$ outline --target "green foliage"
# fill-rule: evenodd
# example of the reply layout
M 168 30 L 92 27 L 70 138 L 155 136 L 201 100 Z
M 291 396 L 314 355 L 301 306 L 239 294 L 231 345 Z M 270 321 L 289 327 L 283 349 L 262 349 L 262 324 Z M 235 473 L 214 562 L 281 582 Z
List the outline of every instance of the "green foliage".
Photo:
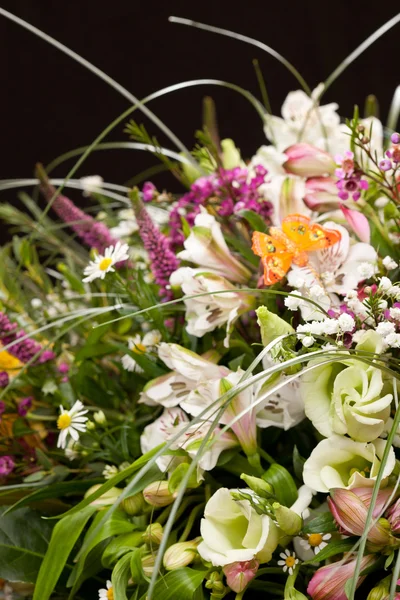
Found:
M 298 496 L 297 491 L 297 487 L 289 471 L 277 463 L 273 463 L 263 475 L 262 478 L 273 486 L 274 492 L 278 502 L 285 506 L 290 507 L 296 500 Z
M 199 588 L 205 576 L 206 572 L 189 568 L 182 568 L 170 572 L 159 579 L 154 588 L 152 599 L 157 600 L 187 600 L 193 600 L 197 589 Z M 140 600 L 145 600 L 146 596 L 144 595 Z

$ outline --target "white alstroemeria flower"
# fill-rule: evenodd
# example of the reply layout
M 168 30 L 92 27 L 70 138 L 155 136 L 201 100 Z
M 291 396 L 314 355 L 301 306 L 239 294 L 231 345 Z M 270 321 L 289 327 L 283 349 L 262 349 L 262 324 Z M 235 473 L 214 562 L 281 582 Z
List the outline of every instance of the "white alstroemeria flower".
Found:
M 299 213 L 309 217 L 313 212 L 306 206 L 303 199 L 306 193 L 306 182 L 305 178 L 291 174 L 285 175 L 279 175 L 272 177 L 271 181 L 264 183 L 259 189 L 265 199 L 271 202 L 273 206 L 273 211 L 271 216 L 273 225 L 280 227 L 284 218 L 290 214 Z
M 370 263 L 376 272 L 377 253 L 371 245 L 362 242 L 351 244 L 348 231 L 343 227 L 333 222 L 323 223 L 326 228 L 339 230 L 341 234 L 341 241 L 328 248 L 310 253 L 309 258 L 309 266 L 302 268 L 294 265 L 288 275 L 288 284 L 305 293 L 315 285 L 323 286 L 323 290 L 329 295 L 334 304 L 338 302 L 336 294 L 345 295 L 351 290 L 355 290 L 362 279 L 358 268 L 361 263 Z
M 268 515 L 259 515 L 248 500 L 234 501 L 228 488 L 219 488 L 207 503 L 200 528 L 203 540 L 197 549 L 203 560 L 210 562 L 215 566 L 220 567 L 236 562 L 249 561 L 255 559 L 262 563 L 266 563 L 270 561 L 279 541 L 279 531 Z
M 249 279 L 251 275 L 250 271 L 237 260 L 231 253 L 226 243 L 222 233 L 220 224 L 216 221 L 215 217 L 210 214 L 204 209 L 197 215 L 195 219 L 195 223 L 188 238 L 184 242 L 184 250 L 178 254 L 179 259 L 191 262 L 219 275 L 227 278 L 232 281 L 240 283 L 246 283 Z
M 263 145 L 258 149 L 256 154 L 252 158 L 248 167 L 249 175 L 249 179 L 253 178 L 255 174 L 255 167 L 260 165 L 266 169 L 270 177 L 274 177 L 278 175 L 285 175 L 285 171 L 283 164 L 287 161 L 287 157 L 283 152 L 279 152 L 274 145 Z
M 197 464 L 197 478 L 199 482 L 203 479 L 202 472 L 214 469 L 222 452 L 239 446 L 239 442 L 236 436 L 232 433 L 228 431 L 223 433 L 219 427 L 214 427 L 209 421 L 202 421 L 191 425 L 188 429 L 186 424 L 182 423 L 170 429 L 170 436 L 175 436 L 182 428 L 182 436 L 172 444 L 171 449 L 182 449 L 186 451 L 191 458 L 198 457 L 199 450 L 202 444 L 204 439 L 209 432 L 212 426 L 213 430 Z
M 88 176 L 80 178 L 80 184 L 81 182 L 83 193 L 82 191 L 83 196 L 89 197 L 93 193 L 101 193 L 101 189 L 104 181 L 102 177 L 98 175 L 91 175 L 93 176 Z
M 103 588 L 99 590 L 99 600 L 114 600 L 114 595 L 113 590 L 112 583 L 109 579 L 106 583 L 106 588 Z
M 381 371 L 377 368 L 370 366 L 358 361 L 343 353 L 343 361 L 319 366 L 303 374 L 301 378 L 300 391 L 304 401 L 306 415 L 321 434 L 328 437 L 335 433 L 343 435 L 348 435 L 353 439 L 360 442 L 372 442 L 384 432 L 386 422 L 390 415 L 390 408 L 392 400 L 392 394 L 384 392 L 384 384 Z M 364 336 L 356 346 L 356 350 L 365 350 L 371 352 L 379 352 L 382 346 L 382 341 L 377 333 L 370 331 L 368 336 Z M 308 363 L 316 365 L 318 361 Z
M 160 417 L 145 427 L 140 438 L 140 443 L 142 454 L 149 452 L 160 444 L 170 439 L 174 429 L 183 423 L 190 422 L 184 411 L 177 407 L 165 409 Z M 158 458 L 156 462 L 160 470 L 164 472 L 168 469 L 173 467 L 176 463 L 174 457 L 166 455 Z
M 285 375 L 280 378 L 263 386 L 258 395 L 257 400 L 260 400 L 264 395 L 268 394 L 266 401 L 259 404 L 256 409 L 257 410 L 256 421 L 259 428 L 276 427 L 286 431 L 299 424 L 305 418 L 304 407 L 304 402 L 300 390 L 300 381 L 296 380 L 288 382 L 275 393 L 269 394 L 268 389 L 272 388 L 288 379 Z M 264 368 L 266 366 L 264 361 Z
M 208 358 L 200 356 L 176 344 L 160 343 L 158 351 L 159 356 L 172 372 L 157 378 L 148 383 L 141 394 L 140 402 L 144 403 L 151 406 L 161 405 L 167 408 L 177 406 L 183 402 L 190 392 L 203 382 L 220 378 L 230 373 L 229 369 L 225 367 L 212 362 L 212 358 L 218 358 L 215 354 L 209 353 Z
M 127 244 L 122 244 L 118 241 L 115 246 L 110 246 L 105 249 L 104 255 L 98 254 L 93 261 L 90 261 L 89 265 L 84 270 L 84 274 L 86 277 L 81 281 L 86 282 L 91 282 L 97 278 L 104 279 L 106 274 L 109 272 L 114 272 L 115 270 L 113 267 L 118 263 L 127 260 L 129 257 L 128 253 L 129 247 Z
M 325 136 L 330 140 L 340 135 L 340 118 L 337 113 L 338 105 L 334 103 L 320 106 L 315 102 L 320 93 L 322 84 L 320 84 L 313 92 L 311 97 L 301 90 L 290 92 L 282 105 L 282 118 L 270 115 L 266 117 L 265 133 L 277 149 L 282 152 L 290 146 L 300 141 L 311 144 L 321 149 L 326 150 Z M 329 147 L 330 152 L 334 150 Z
M 198 273 L 199 269 L 192 269 L 188 267 L 182 267 L 171 275 L 170 282 L 172 287 L 180 287 L 186 296 L 205 294 L 196 298 L 184 298 L 186 309 L 187 332 L 197 337 L 202 337 L 207 333 L 226 324 L 226 338 L 224 344 L 227 348 L 229 341 L 229 335 L 237 318 L 242 314 L 253 308 L 255 303 L 254 297 L 235 288 L 227 279 L 211 273 L 203 272 Z M 213 292 L 225 291 L 228 293 L 214 294 Z
M 157 330 L 152 330 L 141 337 L 139 333 L 129 340 L 128 343 L 129 350 L 136 354 L 144 354 L 155 350 L 157 345 L 161 342 L 162 337 L 160 332 Z M 126 354 L 122 357 L 121 362 L 125 370 L 133 372 L 142 373 L 143 370 L 133 357 L 128 354 Z
M 249 386 L 233 398 L 220 418 L 220 424 L 228 424 L 232 423 L 231 428 L 239 440 L 242 447 L 248 455 L 254 454 L 257 450 L 256 416 L 255 411 L 252 407 L 255 399 L 254 391 L 257 386 Z M 215 417 L 215 412 L 221 405 L 220 398 L 227 392 L 239 383 L 245 372 L 238 368 L 238 372 L 230 372 L 222 378 L 204 382 L 196 387 L 181 403 L 181 407 L 187 412 L 193 416 L 198 416 L 201 414 L 204 419 L 211 419 Z M 237 421 L 236 418 L 242 411 L 246 411 Z M 203 414 L 203 411 L 210 406 L 210 411 Z
M 386 445 L 385 440 L 378 439 L 371 443 L 357 442 L 344 436 L 335 434 L 330 437 L 321 441 L 315 448 L 305 463 L 303 473 L 303 479 L 305 484 L 318 492 L 328 493 L 331 488 L 339 488 L 352 489 L 358 487 L 373 487 L 379 470 Z M 387 478 L 394 470 L 396 459 L 392 446 L 384 469 L 383 479 Z
M 67 439 L 69 435 L 74 441 L 78 441 L 81 432 L 86 432 L 86 421 L 89 419 L 84 415 L 88 413 L 88 410 L 85 410 L 82 401 L 77 400 L 70 410 L 67 410 L 60 406 L 61 413 L 57 420 L 57 426 L 60 431 L 57 444 L 57 447 L 65 449 L 67 445 Z

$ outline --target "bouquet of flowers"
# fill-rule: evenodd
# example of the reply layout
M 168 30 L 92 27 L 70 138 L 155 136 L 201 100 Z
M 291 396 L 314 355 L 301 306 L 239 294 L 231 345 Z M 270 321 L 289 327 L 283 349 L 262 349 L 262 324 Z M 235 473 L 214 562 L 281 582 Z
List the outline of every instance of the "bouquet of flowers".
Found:
M 4 598 L 135 600 L 197 600 L 279 598 L 290 600 L 400 599 L 400 462 L 399 356 L 400 340 L 400 133 L 395 131 L 400 109 L 400 94 L 395 94 L 386 128 L 377 117 L 377 99 L 369 96 L 363 116 L 357 107 L 346 121 L 339 117 L 337 104 L 322 104 L 322 95 L 344 68 L 385 31 L 400 20 L 398 16 L 374 34 L 342 64 L 328 80 L 312 91 L 291 64 L 262 44 L 227 31 L 174 19 L 252 43 L 278 57 L 294 74 L 304 89 L 288 93 L 280 117 L 271 114 L 260 70 L 256 67 L 264 103 L 231 83 L 207 81 L 242 93 L 261 116 L 268 142 L 246 161 L 232 139 L 219 139 L 216 107 L 209 96 L 204 101 L 204 123 L 190 152 L 146 106 L 164 90 L 140 101 L 110 80 L 133 104 L 86 148 L 70 152 L 46 167 L 37 165 L 34 179 L 0 181 L 0 189 L 34 186 L 33 193 L 19 192 L 26 211 L 2 202 L 0 217 L 13 228 L 13 238 L 0 249 L 0 572 Z M 73 177 L 91 151 L 108 147 L 101 139 L 123 121 L 130 149 L 151 151 L 180 183 L 164 191 L 142 173 L 128 186 L 106 182 L 99 176 Z M 176 143 L 179 152 L 162 146 L 131 114 L 139 108 Z M 18 22 L 106 79 L 110 78 L 48 36 L 0 8 L 0 14 Z M 81 157 L 64 179 L 52 179 L 51 171 L 73 155 Z M 91 204 L 85 212 L 65 195 L 68 188 L 80 188 Z

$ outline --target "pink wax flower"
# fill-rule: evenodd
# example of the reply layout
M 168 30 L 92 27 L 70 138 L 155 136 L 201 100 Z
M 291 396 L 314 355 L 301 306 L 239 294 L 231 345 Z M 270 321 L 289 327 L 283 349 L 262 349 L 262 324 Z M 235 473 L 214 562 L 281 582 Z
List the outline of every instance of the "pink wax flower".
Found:
M 9 475 L 13 470 L 15 466 L 15 463 L 12 457 L 8 455 L 5 455 L 0 457 L 0 477 Z
M 332 177 L 313 177 L 306 180 L 306 192 L 304 198 L 304 202 L 311 210 L 318 211 L 334 210 L 334 209 L 339 207 L 340 202 L 337 191 L 336 180 Z
M 152 201 L 155 196 L 157 192 L 156 186 L 151 182 L 147 181 L 146 181 L 143 186 L 142 191 L 142 197 L 144 202 L 148 202 Z

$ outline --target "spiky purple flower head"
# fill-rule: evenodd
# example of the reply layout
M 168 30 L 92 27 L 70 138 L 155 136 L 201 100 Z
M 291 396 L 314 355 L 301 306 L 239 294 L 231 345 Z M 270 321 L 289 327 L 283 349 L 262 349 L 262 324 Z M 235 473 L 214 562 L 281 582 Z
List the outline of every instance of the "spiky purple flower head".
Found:
M 135 188 L 130 194 L 139 230 L 139 234 L 143 242 L 144 247 L 148 253 L 150 261 L 151 270 L 155 278 L 155 282 L 160 286 L 160 295 L 163 299 L 167 300 L 172 298 L 172 293 L 168 288 L 170 275 L 179 267 L 179 261 L 171 249 L 169 240 L 165 237 L 153 222 L 142 202 L 139 195 L 139 191 Z
M 50 350 L 46 350 L 42 352 L 42 348 L 39 343 L 28 337 L 23 329 L 18 329 L 17 323 L 12 323 L 9 319 L 6 314 L 0 311 L 0 341 L 3 346 L 7 346 L 13 344 L 6 350 L 11 354 L 24 363 L 28 363 L 37 355 L 35 362 L 41 364 L 53 359 L 56 355 Z
M 11 456 L 8 455 L 0 457 L 0 476 L 6 476 L 10 474 L 13 470 L 15 466 L 15 462 L 13 458 Z
M 62 221 L 69 225 L 70 227 L 85 244 L 91 248 L 95 248 L 101 255 L 106 248 L 116 244 L 118 240 L 114 238 L 108 228 L 102 223 L 97 221 L 78 208 L 70 199 L 60 193 L 53 201 L 51 206 Z M 36 174 L 41 183 L 40 189 L 48 203 L 55 197 L 56 189 L 50 182 L 42 166 L 39 163 L 36 167 Z

